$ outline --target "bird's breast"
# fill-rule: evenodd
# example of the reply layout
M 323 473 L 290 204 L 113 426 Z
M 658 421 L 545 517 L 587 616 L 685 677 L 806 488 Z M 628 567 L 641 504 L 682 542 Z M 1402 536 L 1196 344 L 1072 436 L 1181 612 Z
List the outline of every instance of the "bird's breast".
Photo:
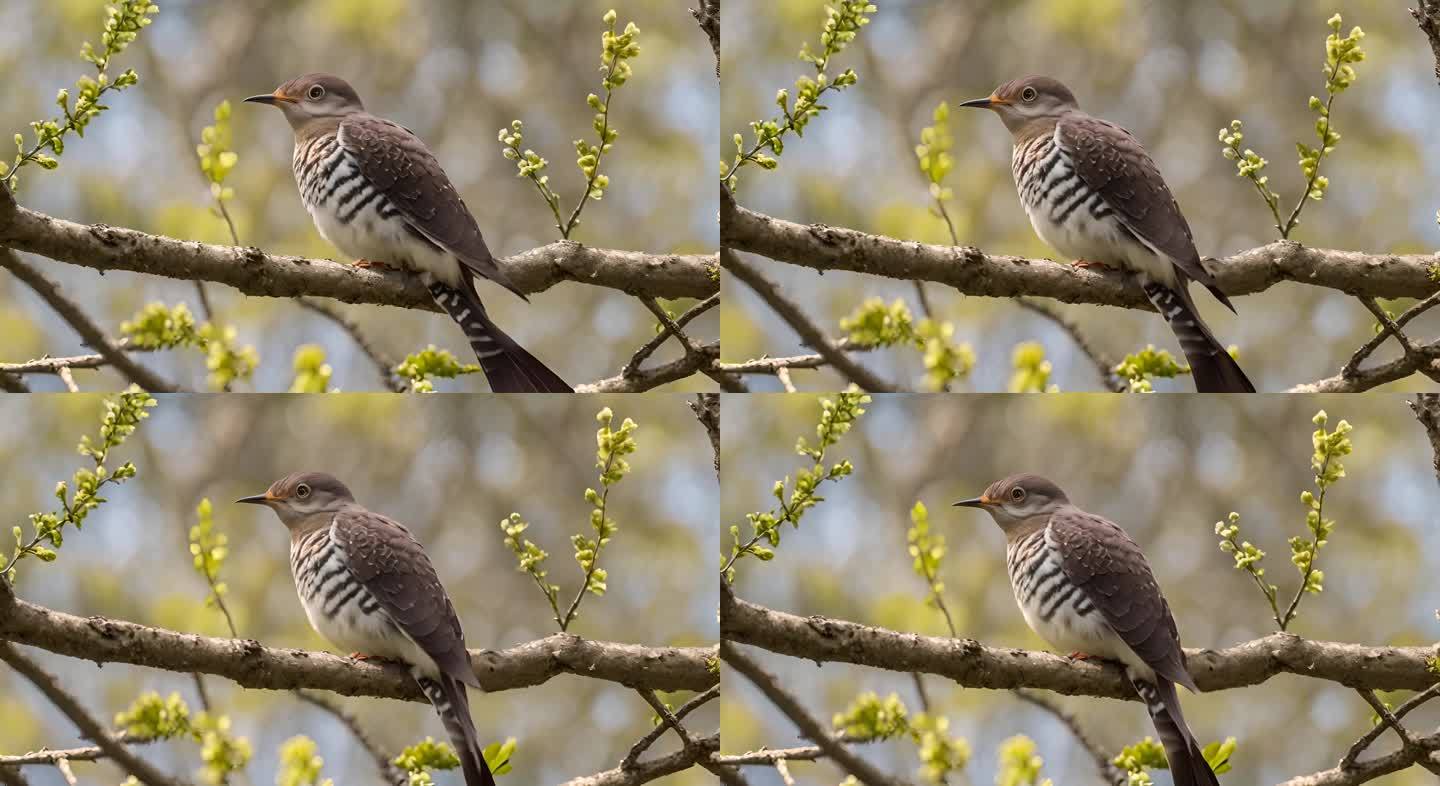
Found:
M 1109 656 L 1107 642 L 1109 629 L 1095 607 L 1086 596 L 1082 588 L 1067 577 L 1056 553 L 1047 542 L 1046 529 L 1040 529 L 1008 546 L 1007 565 L 1016 600 L 1028 625 L 1053 647 L 1062 652 L 1082 652 L 1099 656 Z
M 338 143 L 337 135 L 332 134 L 296 147 L 294 172 L 302 201 L 322 237 L 348 256 L 435 275 L 453 286 L 458 280 L 459 262 L 414 233 L 396 203 L 365 176 L 353 154 Z
M 1138 239 L 1128 228 L 1100 190 L 1091 187 L 1078 171 L 1079 164 L 1059 144 L 1054 134 L 1044 134 L 1016 145 L 1012 155 L 1012 170 L 1021 202 L 1038 236 L 1062 255 L 1073 260 L 1083 260 L 1116 266 L 1145 274 L 1165 282 L 1173 279 L 1173 266 Z
M 315 531 L 292 545 L 292 570 L 301 604 L 313 629 L 343 653 L 359 653 L 423 665 L 432 662 L 397 627 L 375 597 L 355 576 L 343 551 L 331 536 L 333 526 Z

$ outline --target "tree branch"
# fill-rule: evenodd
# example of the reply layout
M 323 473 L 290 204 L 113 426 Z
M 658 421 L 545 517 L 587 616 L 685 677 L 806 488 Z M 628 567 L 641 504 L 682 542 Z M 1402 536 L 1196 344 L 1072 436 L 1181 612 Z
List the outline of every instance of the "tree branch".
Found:
M 638 786 L 687 769 L 708 759 L 719 749 L 720 737 L 718 732 L 695 741 L 694 745 L 669 755 L 638 764 L 628 769 L 620 767 L 590 776 L 570 780 L 561 786 Z
M 393 392 L 406 392 L 406 386 L 394 373 L 395 361 L 374 344 L 355 321 L 348 317 L 334 305 L 314 298 L 301 297 L 296 299 L 302 307 L 327 319 L 343 330 L 371 362 L 385 387 Z
M 150 392 L 175 392 L 181 388 L 137 363 L 116 344 L 107 338 L 104 331 L 82 311 L 80 307 L 61 292 L 59 285 L 25 262 L 11 248 L 0 246 L 0 267 L 4 267 L 32 289 L 78 333 L 86 344 L 94 349 L 129 381 Z M 0 184 L 0 192 L 8 193 L 4 186 Z
M 1427 394 L 1418 394 L 1409 404 L 1417 419 L 1427 433 L 1434 457 L 1434 466 L 1438 483 L 1440 480 L 1440 394 L 1431 393 Z
M 82 736 L 95 741 L 100 749 L 121 768 L 148 786 L 183 786 L 184 782 L 166 775 L 133 754 L 97 720 L 88 713 L 75 698 L 60 687 L 57 679 L 22 654 L 8 642 L 0 641 L 0 660 L 3 660 L 38 688 L 50 702 L 74 723 Z
M 272 297 L 317 296 L 344 301 L 438 311 L 419 276 L 398 271 L 377 272 L 327 260 L 270 255 L 258 249 L 203 244 L 102 225 L 81 225 L 19 207 L 7 188 L 0 187 L 0 244 L 99 271 L 125 270 L 180 279 L 209 281 L 229 285 L 246 294 Z M 567 280 L 616 289 L 632 294 L 666 298 L 705 298 L 718 291 L 713 256 L 660 254 L 590 248 L 571 241 L 560 241 L 496 261 L 522 292 L 538 293 Z
M 1076 717 L 1046 697 L 1024 689 L 1017 689 L 1012 692 L 1022 700 L 1049 713 L 1064 725 L 1091 757 L 1098 773 L 1104 782 L 1118 786 L 1125 786 L 1128 780 L 1127 776 L 1113 763 L 1114 755 L 1107 750 L 1087 733 Z
M 355 660 L 325 653 L 266 647 L 255 641 L 206 637 L 99 617 L 82 618 L 40 607 L 14 597 L 8 583 L 0 582 L 0 638 L 35 646 L 59 654 L 100 663 L 119 662 L 179 672 L 197 672 L 225 677 L 247 688 L 276 689 L 310 688 L 343 694 L 426 701 L 405 668 Z M 568 634 L 557 634 L 500 651 L 473 650 L 471 664 L 485 691 L 496 691 L 534 686 L 565 673 L 664 691 L 685 690 L 702 691 L 719 681 L 707 663 L 714 655 L 714 648 L 645 647 L 641 645 L 587 640 Z
M 820 617 L 805 618 L 755 605 L 735 596 L 733 590 L 721 583 L 722 639 L 759 647 L 781 654 L 816 662 L 835 661 L 901 672 L 922 672 L 949 678 L 962 687 L 995 689 L 1036 688 L 1063 694 L 1134 700 L 1138 699 L 1119 667 L 1099 661 L 1078 661 L 1042 652 L 989 647 L 973 640 L 928 637 Z M 1187 654 L 1190 673 L 1204 692 L 1261 684 L 1277 674 L 1288 673 L 1330 681 L 1356 688 L 1426 690 L 1435 680 L 1426 661 L 1440 654 L 1440 645 L 1421 647 L 1371 647 L 1349 643 L 1306 640 L 1292 634 L 1278 633 L 1223 649 L 1189 649 Z
M 1435 60 L 1435 76 L 1440 83 L 1440 0 L 1418 0 L 1418 7 L 1410 10 L 1420 29 L 1428 38 Z
M 798 333 L 806 345 L 816 349 L 820 355 L 844 377 L 865 390 L 876 392 L 892 392 L 898 389 L 855 361 L 840 347 L 829 340 L 819 327 L 802 312 L 798 305 L 781 293 L 777 284 L 762 273 L 745 262 L 732 249 L 721 247 L 721 259 L 723 268 L 750 287 Z M 729 191 L 722 186 L 722 192 Z
M 381 777 L 383 783 L 402 786 L 409 780 L 393 763 L 394 755 L 386 749 L 367 732 L 355 716 L 328 699 L 297 689 L 291 692 L 299 699 L 333 716 L 349 731 L 371 758 Z
M 718 80 L 721 75 L 720 55 L 721 37 L 721 23 L 720 0 L 699 0 L 698 7 L 690 10 L 691 15 L 695 18 L 702 31 L 706 34 L 711 44 L 715 60 L 715 72 Z
M 1428 736 L 1417 738 L 1412 746 L 1348 767 L 1341 766 L 1328 770 L 1284 781 L 1280 786 L 1358 786 L 1386 775 L 1406 769 L 1418 763 L 1436 761 L 1436 752 L 1440 750 L 1440 731 Z
M 762 255 L 774 260 L 821 271 L 839 270 L 913 281 L 929 281 L 952 287 L 963 294 L 995 297 L 1036 296 L 1067 302 L 1153 310 L 1136 280 L 1117 271 L 1100 272 L 1051 261 L 988 254 L 976 248 L 930 245 L 817 224 L 807 226 L 753 212 L 735 203 L 733 197 L 722 190 L 721 245 Z M 1429 269 L 1440 262 L 1440 255 L 1395 255 L 1308 248 L 1289 241 L 1273 243 L 1206 264 L 1226 295 L 1235 296 L 1260 292 L 1286 280 L 1339 290 L 1349 294 L 1385 298 L 1424 298 L 1440 290 L 1440 284 L 1429 278 Z
M 733 642 L 722 635 L 719 655 L 731 667 L 743 675 L 797 726 L 803 736 L 814 741 L 836 764 L 868 786 L 904 786 L 904 781 L 888 776 L 854 753 L 802 707 L 797 699 L 778 684 L 775 678 L 739 651 Z
M 1310 383 L 1298 385 L 1289 389 L 1288 393 L 1338 393 L 1363 392 L 1410 376 L 1420 372 L 1432 377 L 1440 372 L 1440 340 L 1416 346 L 1416 351 L 1389 362 L 1366 369 L 1357 369 L 1348 376 L 1343 369 L 1340 374 Z M 1356 354 L 1367 351 L 1363 346 Z
M 713 393 L 705 394 L 696 394 L 695 401 L 690 404 L 690 408 L 699 422 L 706 430 L 712 447 L 714 468 L 718 479 L 720 475 L 721 452 L 720 445 L 720 422 L 721 412 L 719 395 Z
M 638 369 L 628 377 L 623 374 L 599 380 L 593 383 L 575 386 L 575 393 L 630 392 L 641 392 L 718 367 L 720 345 L 717 340 L 700 346 L 697 352 L 692 352 L 672 362 L 648 369 Z

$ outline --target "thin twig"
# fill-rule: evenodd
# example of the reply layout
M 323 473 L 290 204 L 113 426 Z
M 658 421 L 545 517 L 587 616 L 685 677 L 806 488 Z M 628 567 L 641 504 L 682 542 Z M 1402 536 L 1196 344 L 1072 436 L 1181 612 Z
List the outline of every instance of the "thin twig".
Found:
M 404 392 L 406 388 L 405 383 L 394 374 L 395 362 L 366 336 L 358 323 L 348 317 L 336 307 L 324 301 L 314 298 L 300 297 L 295 299 L 302 307 L 327 319 L 339 326 L 354 342 L 375 368 L 384 386 L 394 392 Z

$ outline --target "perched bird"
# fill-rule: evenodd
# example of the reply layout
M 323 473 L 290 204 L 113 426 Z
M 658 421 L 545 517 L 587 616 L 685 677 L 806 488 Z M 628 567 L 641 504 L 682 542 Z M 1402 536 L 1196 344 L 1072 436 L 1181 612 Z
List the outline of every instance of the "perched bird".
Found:
M 1121 663 L 1130 682 L 1147 707 L 1166 753 L 1176 786 L 1218 786 L 1217 779 L 1183 717 L 1175 685 L 1198 691 L 1187 668 L 1174 619 L 1140 547 L 1116 524 L 1077 508 L 1053 482 L 1032 474 L 1018 474 L 991 484 L 981 496 L 954 504 L 981 509 L 989 513 L 1006 535 L 1008 572 L 1017 602 L 1028 625 L 1051 645 L 1074 656 L 1094 656 Z
M 242 498 L 236 502 L 264 505 L 272 509 L 291 532 L 290 562 L 299 598 L 312 627 L 332 644 L 359 657 L 384 659 L 404 663 L 437 711 L 459 757 L 466 786 L 495 786 L 469 710 L 466 686 L 481 687 L 471 667 L 461 626 L 450 600 L 422 546 L 403 525 L 359 506 L 349 489 L 337 479 L 321 472 L 294 473 L 274 482 L 264 494 Z
M 354 89 L 339 77 L 316 73 L 295 78 L 270 93 L 244 99 L 278 107 L 292 126 L 295 142 L 292 164 L 301 199 L 321 235 L 343 252 L 370 264 L 390 264 L 419 272 L 436 303 L 463 329 L 494 392 L 572 392 L 572 388 L 491 321 L 476 291 L 472 275 L 487 278 L 525 298 L 496 263 L 471 213 L 431 152 L 412 132 L 393 122 L 367 113 Z
M 1200 281 L 1226 308 L 1235 309 L 1200 260 L 1190 228 L 1156 166 L 1139 142 L 1124 128 L 1081 112 L 1071 91 L 1055 79 L 1033 76 L 1002 84 L 989 97 L 965 102 L 959 106 L 990 109 L 999 115 L 1013 136 L 1012 170 L 1021 201 L 1037 234 L 1054 249 L 1084 262 L 1115 266 L 1138 274 L 1146 296 L 1172 328 L 1191 367 L 1199 392 L 1255 392 L 1250 380 L 1201 319 L 1187 288 L 1191 280 Z

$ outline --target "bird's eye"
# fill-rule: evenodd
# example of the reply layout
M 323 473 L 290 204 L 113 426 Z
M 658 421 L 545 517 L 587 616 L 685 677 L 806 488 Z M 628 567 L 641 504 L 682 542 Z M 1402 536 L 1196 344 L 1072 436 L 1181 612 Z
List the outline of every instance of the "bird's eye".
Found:
M 1033 102 L 1038 96 L 1037 90 L 1033 87 L 1027 87 L 1022 90 L 1021 95 L 1022 100 L 1026 102 Z
M 317 84 L 311 86 L 307 92 L 308 99 L 317 101 L 321 99 L 325 96 L 326 92 L 323 86 Z
M 301 499 L 308 498 L 311 493 L 311 489 L 309 485 L 302 483 L 296 487 L 296 496 Z
M 1021 502 L 1026 498 L 1026 493 L 1024 489 L 1020 487 L 1016 487 L 1009 493 L 1014 502 Z

